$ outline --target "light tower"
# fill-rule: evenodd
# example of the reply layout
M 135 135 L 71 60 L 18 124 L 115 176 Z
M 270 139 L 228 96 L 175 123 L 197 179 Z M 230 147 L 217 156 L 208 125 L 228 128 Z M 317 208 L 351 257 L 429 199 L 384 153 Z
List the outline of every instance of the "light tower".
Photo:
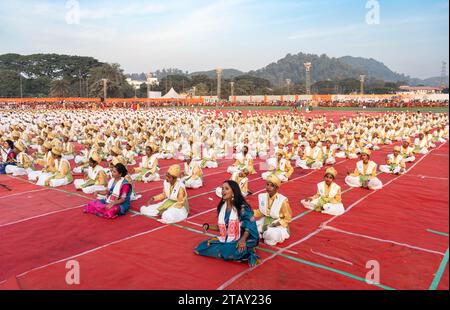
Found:
M 217 96 L 220 101 L 221 95 L 221 82 L 223 71 L 223 69 L 222 68 L 218 68 L 216 69 L 217 77 Z
M 447 85 L 446 81 L 447 73 L 447 64 L 446 62 L 442 62 L 441 77 L 440 85 L 443 90 Z
M 308 62 L 306 63 L 304 63 L 304 65 L 306 73 L 306 82 L 305 84 L 306 94 L 310 95 L 311 93 L 311 73 L 312 63 Z
M 234 90 L 235 82 L 230 82 L 231 93 L 231 97 L 235 96 L 234 95 Z
M 147 98 L 150 98 L 151 86 L 153 76 L 151 72 L 150 72 L 146 74 L 147 91 Z
M 102 79 L 103 85 L 103 97 L 105 101 L 107 98 L 107 85 L 108 79 L 104 78 Z
M 364 75 L 360 75 L 360 94 L 363 95 L 364 93 L 364 86 L 365 78 L 366 76 Z
M 290 85 L 292 81 L 291 79 L 286 79 L 287 89 L 287 94 L 290 95 Z

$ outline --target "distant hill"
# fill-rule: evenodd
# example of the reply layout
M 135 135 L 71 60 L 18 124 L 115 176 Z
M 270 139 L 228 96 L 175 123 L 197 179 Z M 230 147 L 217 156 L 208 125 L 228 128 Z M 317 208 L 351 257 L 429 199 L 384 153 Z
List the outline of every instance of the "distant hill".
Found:
M 224 69 L 223 74 L 223 78 L 226 79 L 232 79 L 239 76 L 244 75 L 245 73 L 239 70 L 233 69 Z M 210 78 L 216 78 L 217 74 L 216 75 L 216 70 L 212 70 L 208 71 L 202 71 L 190 73 L 190 76 L 199 75 L 205 75 L 209 77 Z
M 336 58 L 331 58 L 324 54 L 320 55 L 299 53 L 295 55 L 289 54 L 285 57 L 261 69 L 255 71 L 251 71 L 247 74 L 269 80 L 274 85 L 280 85 L 285 84 L 286 79 L 290 79 L 292 82 L 297 83 L 305 81 L 305 75 L 304 62 L 312 62 L 311 78 L 313 83 L 317 81 L 336 80 L 358 77 L 363 71 L 356 69 L 345 63 L 340 61 Z
M 305 62 L 312 62 L 311 78 L 313 83 L 321 81 L 333 81 L 347 79 L 359 79 L 359 75 L 364 74 L 368 83 L 391 82 L 399 82 L 415 86 L 419 85 L 432 86 L 439 86 L 441 82 L 441 77 L 434 77 L 426 79 L 413 78 L 404 74 L 398 73 L 392 70 L 383 63 L 375 59 L 359 57 L 347 56 L 336 58 L 327 56 L 326 54 L 320 55 L 300 53 L 294 55 L 290 54 L 281 59 L 262 68 L 248 72 L 243 72 L 236 69 L 224 69 L 223 76 L 224 79 L 233 79 L 240 76 L 247 75 L 268 80 L 275 87 L 287 84 L 285 79 L 289 79 L 294 83 L 304 83 L 306 79 L 304 65 Z M 216 70 L 201 71 L 190 73 L 177 69 L 163 69 L 162 71 L 158 70 L 155 75 L 160 79 L 168 75 L 183 75 L 191 77 L 193 76 L 204 75 L 211 79 L 216 79 Z M 143 74 L 133 74 L 133 76 L 142 78 Z M 446 82 L 448 86 L 448 76 Z
M 348 65 L 356 70 L 363 72 L 367 77 L 369 79 L 384 80 L 382 81 L 389 82 L 407 81 L 411 78 L 408 76 L 394 72 L 381 62 L 371 58 L 370 59 L 359 57 L 346 56 L 338 58 L 338 60 Z
M 414 78 L 409 81 L 409 84 L 412 86 L 424 85 L 425 86 L 440 86 L 441 82 L 441 77 L 439 76 L 435 77 L 433 77 L 425 79 L 420 79 Z M 449 76 L 446 76 L 445 80 L 444 78 L 444 81 L 447 86 L 449 85 Z

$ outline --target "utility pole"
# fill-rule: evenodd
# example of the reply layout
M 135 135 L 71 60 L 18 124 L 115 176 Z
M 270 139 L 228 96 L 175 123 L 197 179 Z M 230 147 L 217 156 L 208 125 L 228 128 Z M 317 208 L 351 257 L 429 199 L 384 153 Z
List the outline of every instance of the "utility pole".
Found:
M 447 86 L 446 80 L 447 74 L 447 64 L 446 62 L 442 62 L 441 75 L 440 87 L 443 89 Z
M 82 81 L 81 70 L 79 70 L 79 96 L 81 99 L 82 95 Z
M 217 77 L 217 95 L 219 101 L 221 97 L 221 82 L 223 71 L 223 69 L 222 68 L 218 68 L 216 69 Z
M 20 82 L 20 97 L 23 98 L 23 90 L 22 81 L 22 77 L 21 72 L 19 72 Z
M 311 94 L 311 73 L 312 63 L 308 62 L 309 63 L 304 63 L 305 70 L 306 76 L 306 83 L 305 87 L 306 91 L 306 94 L 309 95 Z

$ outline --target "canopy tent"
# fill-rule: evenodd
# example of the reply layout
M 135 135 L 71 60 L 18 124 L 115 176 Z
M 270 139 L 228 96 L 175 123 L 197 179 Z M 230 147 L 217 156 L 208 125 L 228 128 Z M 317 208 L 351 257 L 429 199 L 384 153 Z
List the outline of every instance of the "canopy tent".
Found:
M 186 99 L 185 97 L 180 95 L 172 88 L 171 88 L 168 93 L 163 96 L 162 98 L 167 99 Z

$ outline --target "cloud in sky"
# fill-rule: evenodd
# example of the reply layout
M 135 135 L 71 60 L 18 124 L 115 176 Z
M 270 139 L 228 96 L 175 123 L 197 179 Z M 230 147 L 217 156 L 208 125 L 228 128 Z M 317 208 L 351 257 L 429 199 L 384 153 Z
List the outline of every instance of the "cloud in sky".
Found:
M 67 24 L 66 19 L 68 12 L 66 0 L 17 0 L 3 2 L 0 8 L 0 40 L 6 43 L 0 44 L 0 53 L 13 52 L 25 54 L 47 52 L 92 56 L 102 61 L 120 63 L 126 72 L 141 72 L 166 67 L 177 67 L 188 71 L 207 70 L 218 66 L 247 70 L 257 69 L 283 57 L 288 53 L 306 52 L 320 54 L 325 53 L 334 57 L 347 55 L 369 57 L 382 61 L 393 70 L 422 78 L 440 74 L 440 61 L 448 61 L 448 1 L 436 0 L 426 1 L 404 0 L 392 1 L 380 0 L 381 20 L 380 25 L 367 25 L 364 20 L 367 13 L 366 1 L 344 0 L 174 0 L 158 1 L 78 0 L 80 24 Z

